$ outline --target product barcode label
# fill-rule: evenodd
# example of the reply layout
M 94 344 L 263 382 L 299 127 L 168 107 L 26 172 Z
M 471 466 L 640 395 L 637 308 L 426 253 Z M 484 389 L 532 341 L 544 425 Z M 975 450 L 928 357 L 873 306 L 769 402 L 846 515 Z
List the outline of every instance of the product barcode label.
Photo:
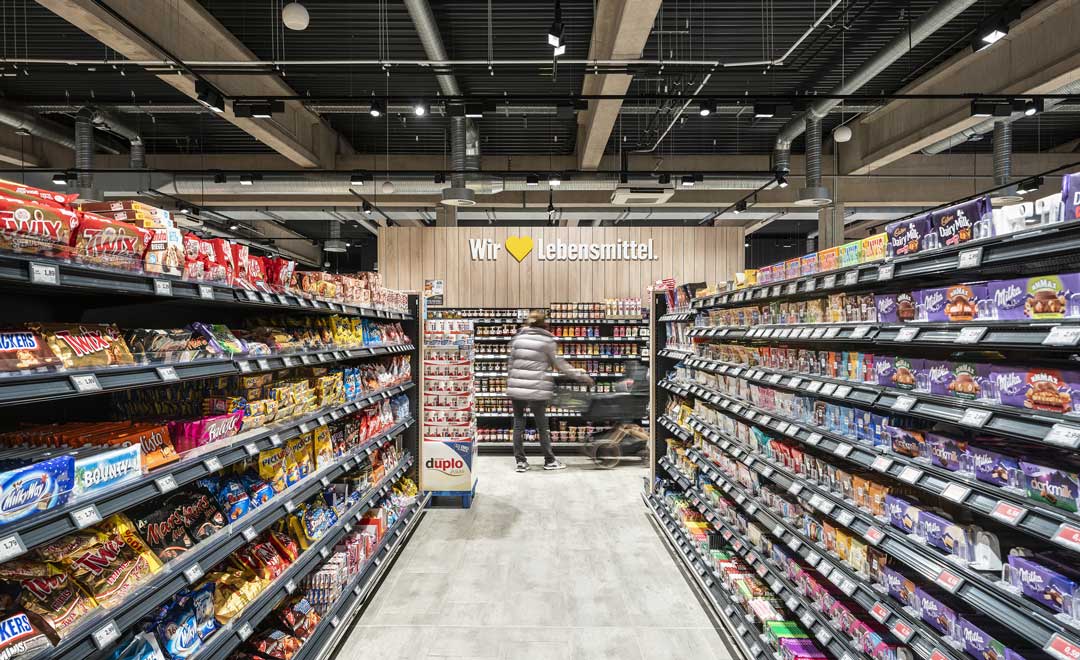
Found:
M 260 452 L 257 447 L 254 443 L 247 443 L 244 447 L 245 451 L 248 456 L 253 456 Z
M 866 337 L 870 330 L 870 326 L 857 326 L 852 329 L 851 338 L 854 339 L 860 339 Z
M 885 535 L 879 528 L 872 526 L 867 529 L 863 536 L 865 539 L 873 545 L 877 545 L 884 539 Z
M 1066 547 L 1080 551 L 1080 528 L 1068 523 L 1062 523 L 1052 538 L 1052 540 Z
M 938 575 L 935 580 L 936 583 L 951 593 L 955 593 L 957 589 L 962 585 L 963 579 L 947 570 L 942 570 Z
M 248 361 L 242 361 L 237 363 L 239 369 L 241 373 L 250 373 L 252 369 L 251 363 Z
M 295 503 L 291 500 L 287 500 L 284 504 L 284 508 L 288 513 L 292 513 L 295 511 L 296 507 Z
M 259 369 L 264 371 L 270 369 L 270 365 L 268 360 L 260 358 L 256 360 L 256 365 L 257 363 Z
M 1080 645 L 1064 638 L 1058 633 L 1054 633 L 1044 648 L 1045 651 L 1059 660 L 1080 660 Z
M 852 446 L 848 444 L 844 443 L 840 443 L 834 448 L 833 453 L 838 456 L 846 457 L 850 454 L 852 450 Z
M 31 284 L 52 285 L 59 285 L 58 269 L 56 265 L 36 263 L 30 263 L 29 268 L 29 276 Z

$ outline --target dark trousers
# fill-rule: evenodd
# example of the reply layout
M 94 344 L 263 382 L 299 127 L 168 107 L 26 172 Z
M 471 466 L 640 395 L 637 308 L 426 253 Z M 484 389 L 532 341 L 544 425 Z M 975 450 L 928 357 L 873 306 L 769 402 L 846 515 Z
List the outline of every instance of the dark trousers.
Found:
M 513 399 L 512 403 L 513 415 L 513 445 L 515 458 L 519 462 L 527 461 L 524 446 L 525 414 L 526 408 L 532 412 L 544 455 L 546 464 L 554 462 L 555 458 L 552 451 L 549 427 L 545 412 L 548 401 L 519 400 Z

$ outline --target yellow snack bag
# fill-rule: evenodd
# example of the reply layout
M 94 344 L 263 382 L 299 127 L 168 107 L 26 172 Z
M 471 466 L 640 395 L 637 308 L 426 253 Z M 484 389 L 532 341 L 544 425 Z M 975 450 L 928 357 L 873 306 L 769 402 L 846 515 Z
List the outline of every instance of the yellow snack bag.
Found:
M 313 448 L 316 469 L 321 469 L 329 465 L 334 462 L 334 455 L 331 432 L 328 426 L 323 425 L 317 428 L 312 432 Z
M 259 452 L 258 471 L 260 477 L 271 485 L 276 494 L 282 492 L 288 485 L 285 456 L 286 452 L 283 447 L 275 447 L 270 449 Z

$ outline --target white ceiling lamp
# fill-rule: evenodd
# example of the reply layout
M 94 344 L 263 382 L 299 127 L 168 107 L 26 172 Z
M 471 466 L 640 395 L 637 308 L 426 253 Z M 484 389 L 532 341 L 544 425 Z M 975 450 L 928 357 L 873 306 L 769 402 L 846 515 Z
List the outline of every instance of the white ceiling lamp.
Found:
M 382 183 L 381 190 L 383 194 L 393 194 L 395 189 L 394 185 L 391 181 L 387 180 Z
M 845 143 L 851 140 L 852 136 L 852 131 L 847 125 L 842 125 L 833 130 L 833 140 L 838 143 Z
M 282 10 L 282 20 L 284 25 L 291 30 L 302 31 L 308 27 L 310 18 L 308 11 L 301 3 L 294 1 L 285 6 Z

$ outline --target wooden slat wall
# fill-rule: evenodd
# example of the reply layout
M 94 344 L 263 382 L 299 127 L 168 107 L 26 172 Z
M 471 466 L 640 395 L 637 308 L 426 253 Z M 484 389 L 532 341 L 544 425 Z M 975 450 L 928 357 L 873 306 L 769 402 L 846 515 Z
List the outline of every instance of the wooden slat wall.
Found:
M 678 228 L 496 227 L 412 228 L 382 228 L 378 239 L 379 269 L 388 288 L 421 291 L 425 279 L 445 279 L 447 307 L 542 307 L 554 302 L 596 301 L 606 298 L 645 297 L 645 287 L 661 277 L 671 276 L 681 283 L 701 281 L 714 282 L 727 280 L 744 267 L 743 233 L 739 228 Z M 467 240 L 489 238 L 503 246 L 509 236 L 531 236 L 535 245 L 561 240 L 567 243 L 609 243 L 621 240 L 644 242 L 653 239 L 657 262 L 615 261 L 539 261 L 532 253 L 520 264 L 502 249 L 496 261 L 471 261 Z

